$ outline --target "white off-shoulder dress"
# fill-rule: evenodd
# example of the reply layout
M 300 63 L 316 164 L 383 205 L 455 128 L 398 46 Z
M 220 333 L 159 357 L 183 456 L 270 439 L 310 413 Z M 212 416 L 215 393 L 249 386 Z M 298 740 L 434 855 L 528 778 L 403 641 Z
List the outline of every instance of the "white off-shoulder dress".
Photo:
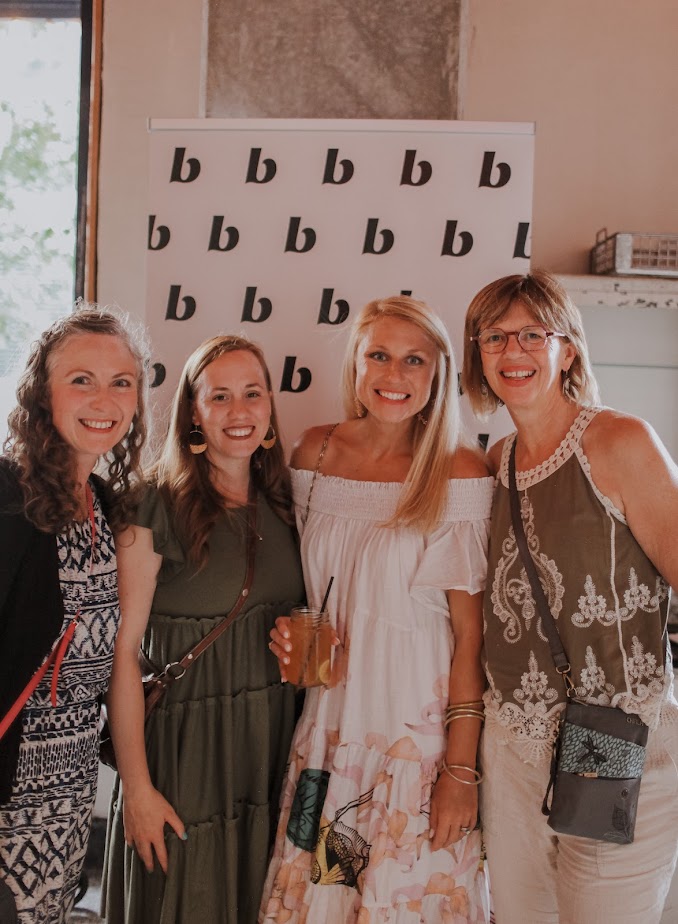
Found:
M 264 891 L 260 921 L 282 924 L 419 924 L 423 921 L 439 924 L 479 924 L 489 921 L 487 884 L 480 860 L 481 842 L 477 830 L 449 848 L 434 852 L 429 849 L 429 814 L 431 794 L 446 747 L 444 720 L 454 642 L 445 590 L 458 589 L 474 594 L 483 589 L 486 576 L 486 555 L 493 486 L 492 478 L 451 480 L 445 512 L 439 528 L 426 536 L 410 528 L 385 528 L 382 524 L 394 514 L 402 484 L 363 482 L 319 475 L 313 488 L 309 516 L 304 516 L 314 473 L 293 470 L 292 477 L 308 601 L 320 604 L 331 575 L 335 578 L 328 605 L 340 643 L 334 652 L 333 686 L 310 689 L 293 739 L 274 852 Z

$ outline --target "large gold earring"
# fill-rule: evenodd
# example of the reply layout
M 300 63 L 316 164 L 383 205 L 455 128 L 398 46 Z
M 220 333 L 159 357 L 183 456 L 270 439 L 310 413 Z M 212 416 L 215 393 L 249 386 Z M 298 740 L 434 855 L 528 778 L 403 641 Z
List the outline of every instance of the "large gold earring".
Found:
M 367 411 L 363 404 L 355 396 L 354 401 L 354 408 L 356 417 L 361 419 L 366 416 Z
M 270 450 L 275 444 L 277 440 L 277 436 L 273 427 L 270 423 L 266 436 L 262 439 L 260 445 L 266 450 Z
M 189 431 L 188 441 L 189 447 L 192 454 L 197 455 L 206 451 L 207 445 L 204 435 L 199 424 L 194 424 L 190 432 Z

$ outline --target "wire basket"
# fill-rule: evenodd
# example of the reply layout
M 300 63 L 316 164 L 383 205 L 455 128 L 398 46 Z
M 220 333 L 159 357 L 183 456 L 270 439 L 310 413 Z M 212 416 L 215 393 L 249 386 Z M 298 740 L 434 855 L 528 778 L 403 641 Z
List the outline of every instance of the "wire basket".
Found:
M 678 234 L 626 233 L 607 234 L 607 229 L 601 229 L 596 236 L 596 243 L 590 252 L 590 269 L 593 274 L 618 274 L 678 277 Z

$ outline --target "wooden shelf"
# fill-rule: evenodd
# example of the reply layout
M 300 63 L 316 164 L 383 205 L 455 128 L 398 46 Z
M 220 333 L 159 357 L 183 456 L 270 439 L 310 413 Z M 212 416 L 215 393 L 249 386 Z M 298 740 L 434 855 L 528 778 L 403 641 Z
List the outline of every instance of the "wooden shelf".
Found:
M 579 308 L 603 307 L 616 308 L 667 309 L 678 310 L 678 278 L 635 276 L 575 275 L 558 275 L 559 279 Z

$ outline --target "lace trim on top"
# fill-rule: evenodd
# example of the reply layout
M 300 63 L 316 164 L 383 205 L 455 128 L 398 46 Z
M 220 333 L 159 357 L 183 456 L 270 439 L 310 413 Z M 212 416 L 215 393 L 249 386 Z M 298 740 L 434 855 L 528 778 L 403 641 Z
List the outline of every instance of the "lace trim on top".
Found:
M 554 474 L 572 456 L 579 445 L 583 434 L 591 421 L 603 408 L 597 407 L 585 407 L 581 411 L 552 455 L 534 468 L 524 471 L 516 471 L 516 478 L 518 490 L 525 490 Z M 517 435 L 515 431 L 507 437 L 503 446 L 500 469 L 500 476 L 502 484 L 508 489 L 508 464 L 510 452 Z
M 553 454 L 537 466 L 529 470 L 516 472 L 516 477 L 518 490 L 524 491 L 552 475 L 567 462 L 572 455 L 576 455 L 582 469 L 596 496 L 607 512 L 623 523 L 627 522 L 625 517 L 607 496 L 600 491 L 592 478 L 590 464 L 581 446 L 581 438 L 590 423 L 604 407 L 585 407 L 581 411 Z M 502 448 L 502 454 L 500 468 L 500 481 L 508 490 L 508 462 L 511 449 L 517 435 L 515 431 L 507 437 Z
M 311 502 L 311 510 L 338 517 L 378 522 L 384 522 L 394 514 L 403 485 L 399 482 L 382 482 L 360 481 L 319 474 L 315 486 Z M 443 522 L 458 522 L 489 519 L 491 511 L 494 479 L 489 477 L 466 479 L 449 479 L 448 484 L 448 497 L 442 518 Z M 301 511 L 305 510 L 313 476 L 313 471 L 291 469 L 294 503 Z
M 565 707 L 563 702 L 543 716 L 544 720 L 551 722 L 551 735 L 540 739 L 528 738 L 520 726 L 512 725 L 499 711 L 496 703 L 492 701 L 491 691 L 486 691 L 484 698 L 486 706 L 486 716 L 485 735 L 490 734 L 501 746 L 513 746 L 522 762 L 535 766 L 550 762 L 553 750 L 553 744 L 557 738 L 559 731 L 558 717 Z M 670 690 L 670 695 L 662 702 L 658 717 L 655 711 L 651 723 L 644 719 L 651 729 L 672 727 L 678 724 L 678 706 Z M 647 769 L 660 762 L 651 752 L 646 759 L 645 768 Z M 663 750 L 660 760 L 665 759 Z

